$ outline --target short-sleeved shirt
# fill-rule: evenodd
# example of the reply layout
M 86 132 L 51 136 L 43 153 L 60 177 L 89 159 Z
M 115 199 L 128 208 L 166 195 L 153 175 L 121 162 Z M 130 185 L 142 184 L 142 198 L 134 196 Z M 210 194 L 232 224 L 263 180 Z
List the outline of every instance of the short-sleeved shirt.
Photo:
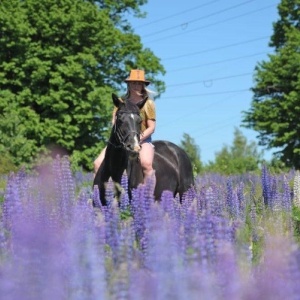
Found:
M 154 101 L 148 98 L 144 105 L 140 110 L 140 115 L 142 119 L 141 128 L 141 132 L 143 132 L 146 130 L 147 126 L 147 122 L 148 120 L 152 120 L 155 121 L 156 119 L 156 114 Z
M 155 121 L 156 119 L 156 114 L 155 105 L 153 100 L 148 98 L 143 106 L 140 110 L 140 115 L 142 119 L 141 128 L 141 132 L 144 132 L 147 128 L 147 122 L 148 120 L 152 120 Z M 114 107 L 113 113 L 114 115 L 118 107 Z

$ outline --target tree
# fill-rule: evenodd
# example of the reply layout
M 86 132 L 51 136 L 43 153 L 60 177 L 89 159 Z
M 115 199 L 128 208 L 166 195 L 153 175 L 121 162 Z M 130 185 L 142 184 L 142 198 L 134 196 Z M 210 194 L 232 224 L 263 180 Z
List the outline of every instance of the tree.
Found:
M 243 124 L 246 128 L 251 128 L 258 132 L 259 145 L 265 146 L 268 149 L 277 148 L 276 156 L 289 167 L 300 168 L 300 125 L 299 121 L 300 107 L 300 29 L 300 0 L 282 0 L 278 7 L 280 19 L 273 24 L 274 32 L 271 38 L 270 46 L 274 48 L 274 54 L 269 54 L 269 60 L 260 62 L 255 69 L 255 83 L 252 89 L 254 94 L 250 109 L 244 113 Z
M 164 91 L 164 83 L 154 78 L 159 74 L 164 74 L 164 68 L 152 51 L 141 44 L 140 37 L 136 35 L 127 19 L 129 14 L 139 17 L 144 16 L 139 7 L 147 2 L 146 0 L 93 1 L 79 0 L 2 0 L 0 7 L 0 112 L 0 148 L 14 158 L 14 164 L 30 163 L 41 153 L 47 152 L 51 148 L 59 148 L 85 168 L 91 169 L 93 160 L 104 145 L 110 129 L 112 109 L 111 93 L 122 90 L 122 84 L 132 67 L 145 69 L 149 78 L 156 86 L 159 92 Z
M 183 134 L 183 138 L 181 141 L 180 145 L 186 152 L 191 160 L 193 167 L 194 173 L 198 174 L 199 173 L 200 173 L 203 167 L 202 163 L 200 159 L 200 150 L 198 146 L 196 144 L 194 140 L 189 134 L 185 133 Z
M 252 142 L 248 143 L 246 138 L 239 129 L 235 128 L 233 144 L 230 147 L 226 145 L 221 149 L 221 151 L 216 153 L 215 158 L 215 162 L 209 162 L 205 169 L 207 171 L 220 173 L 225 175 L 244 174 L 242 173 L 257 171 L 259 168 L 259 163 L 261 162 L 263 153 L 258 151 L 256 143 Z

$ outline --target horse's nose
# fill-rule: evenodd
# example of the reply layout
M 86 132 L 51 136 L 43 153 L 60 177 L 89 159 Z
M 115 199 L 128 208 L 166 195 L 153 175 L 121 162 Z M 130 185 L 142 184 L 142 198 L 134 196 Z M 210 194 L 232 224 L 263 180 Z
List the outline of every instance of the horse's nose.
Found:
M 127 149 L 131 151 L 139 152 L 141 148 L 141 147 L 138 143 L 130 144 L 128 143 L 126 146 Z
M 134 150 L 134 151 L 139 152 L 141 149 L 141 147 L 139 144 L 135 145 Z

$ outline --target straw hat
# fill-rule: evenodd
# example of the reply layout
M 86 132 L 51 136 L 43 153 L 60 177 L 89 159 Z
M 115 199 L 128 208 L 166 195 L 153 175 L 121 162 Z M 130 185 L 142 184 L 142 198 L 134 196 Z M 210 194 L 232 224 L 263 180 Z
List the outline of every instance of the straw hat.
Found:
M 150 84 L 150 81 L 146 80 L 145 78 L 145 74 L 144 70 L 143 70 L 134 69 L 130 71 L 130 73 L 129 77 L 126 78 L 125 81 L 127 83 L 131 81 L 137 81 L 144 82 L 146 86 Z

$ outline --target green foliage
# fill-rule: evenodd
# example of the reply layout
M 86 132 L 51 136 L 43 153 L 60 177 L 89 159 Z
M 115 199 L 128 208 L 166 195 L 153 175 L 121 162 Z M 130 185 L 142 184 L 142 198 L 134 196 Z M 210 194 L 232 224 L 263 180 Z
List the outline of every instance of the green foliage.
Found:
M 269 55 L 269 60 L 260 62 L 256 67 L 255 72 L 255 84 L 252 90 L 254 95 L 251 107 L 244 115 L 243 123 L 245 127 L 251 128 L 259 132 L 259 144 L 265 146 L 269 149 L 274 148 L 278 149 L 277 156 L 287 167 L 300 168 L 300 125 L 299 121 L 300 107 L 300 44 L 299 17 L 300 5 L 299 0 L 282 0 L 278 7 L 280 19 L 273 24 L 274 32 L 272 36 L 270 45 L 275 48 L 275 53 Z
M 283 162 L 275 156 L 270 160 L 272 161 L 263 161 L 262 165 L 263 164 L 266 165 L 268 169 L 271 173 L 273 173 L 277 174 L 285 172 L 287 173 L 289 170 Z
M 128 220 L 133 218 L 133 215 L 130 209 L 129 208 L 126 210 L 122 210 L 120 214 L 120 219 L 123 220 Z
M 243 135 L 240 130 L 236 128 L 234 134 L 234 138 L 233 143 L 230 147 L 226 145 L 220 151 L 216 153 L 214 162 L 210 161 L 206 167 L 205 166 L 205 171 L 210 172 L 216 172 L 221 174 L 228 175 L 243 174 L 243 173 L 259 171 L 259 164 L 262 158 L 262 152 L 257 151 L 257 146 L 255 142 L 250 142 L 250 144 L 247 143 L 247 139 Z
M 300 242 L 300 208 L 296 206 L 293 206 L 292 211 L 292 218 L 294 226 L 294 235 L 297 241 Z
M 9 156 L 8 152 L 0 151 L 0 175 L 8 174 L 17 170 L 17 168 L 14 164 L 13 162 L 13 158 Z M 1 184 L 0 187 L 1 189 Z
M 203 169 L 203 165 L 200 158 L 200 150 L 198 146 L 196 145 L 195 141 L 189 134 L 185 133 L 183 134 L 183 138 L 181 141 L 180 147 L 182 147 L 186 152 L 191 160 L 193 167 L 193 168 L 195 175 L 199 174 L 202 170 Z
M 143 14 L 139 7 L 147 2 L 146 0 L 96 1 L 74 0 L 2 0 L 0 8 L 0 121 L 0 145 L 9 152 L 14 164 L 32 163 L 41 154 L 48 153 L 52 147 L 58 147 L 73 158 L 76 163 L 88 170 L 92 170 L 92 162 L 106 142 L 110 128 L 112 108 L 111 93 L 121 90 L 123 81 L 131 68 L 136 67 L 146 70 L 149 78 L 156 85 L 159 92 L 164 90 L 164 83 L 155 79 L 155 75 L 164 73 L 163 67 L 156 56 L 148 49 L 143 48 L 139 36 L 135 35 L 127 18 L 130 14 L 141 18 Z

